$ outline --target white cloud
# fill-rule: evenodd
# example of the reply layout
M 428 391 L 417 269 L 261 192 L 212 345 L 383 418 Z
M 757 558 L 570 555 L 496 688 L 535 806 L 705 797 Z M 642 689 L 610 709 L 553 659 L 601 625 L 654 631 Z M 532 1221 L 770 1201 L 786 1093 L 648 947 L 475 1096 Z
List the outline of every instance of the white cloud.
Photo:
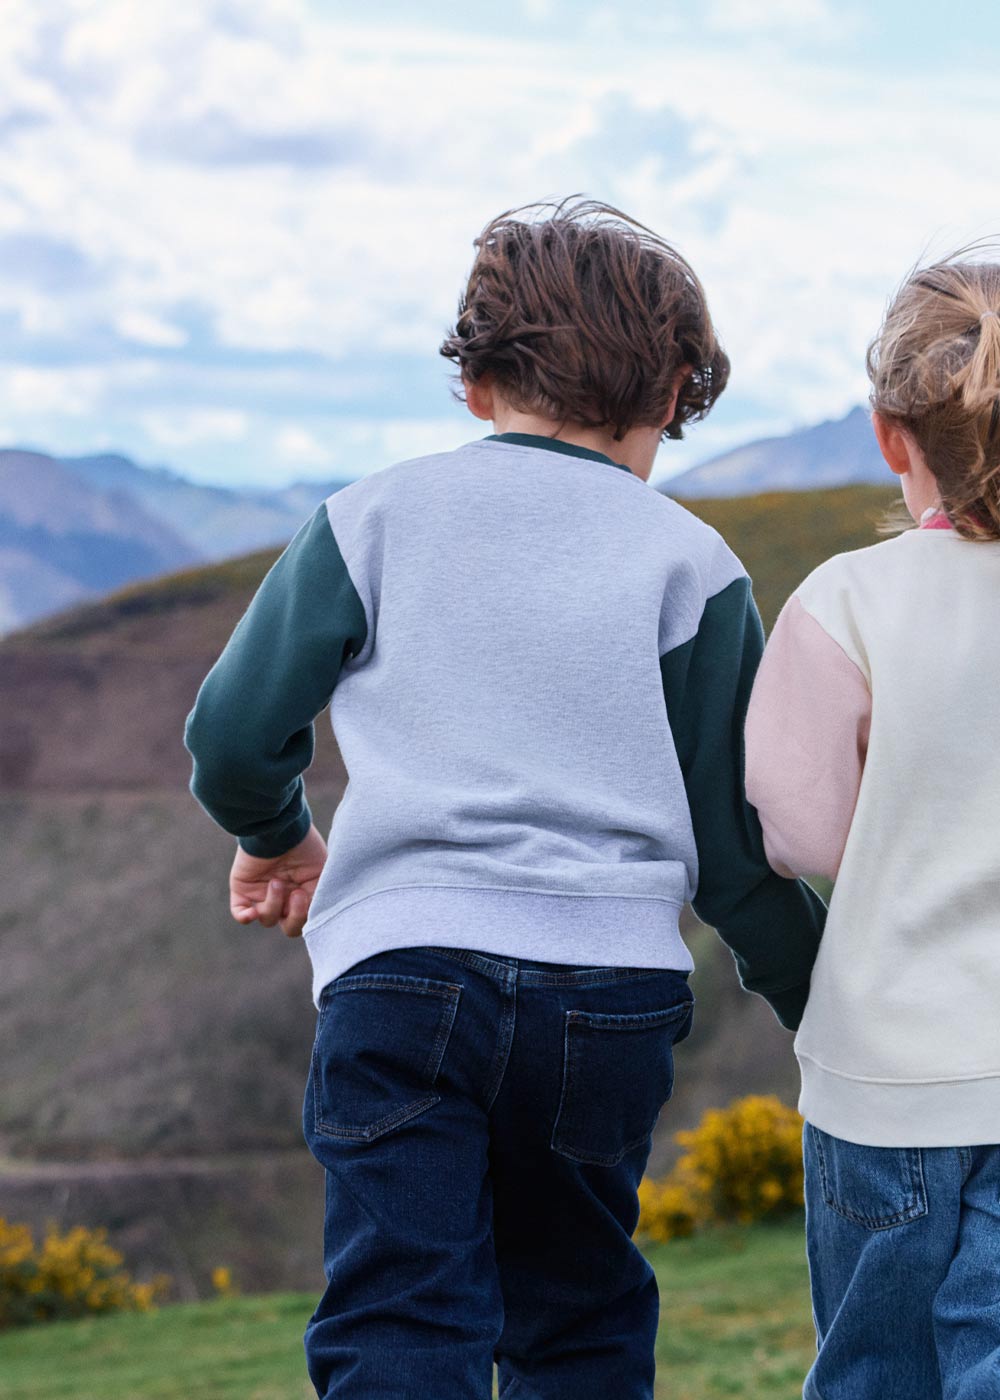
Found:
M 696 29 L 662 6 L 637 4 L 627 16 L 589 3 L 560 31 L 551 0 L 521 0 L 538 23 L 524 33 L 488 33 L 489 15 L 455 18 L 439 29 L 415 12 L 368 20 L 361 6 L 333 7 L 296 0 L 100 0 L 6 0 L 0 39 L 0 127 L 5 131 L 0 231 L 50 240 L 49 282 L 0 265 L 0 311 L 43 347 L 60 338 L 102 344 L 109 329 L 149 350 L 142 402 L 119 391 L 136 385 L 119 367 L 44 370 L 24 362 L 18 393 L 0 390 L 3 416 L 44 438 L 63 415 L 134 425 L 184 460 L 200 443 L 235 442 L 319 467 L 323 441 L 281 397 L 295 372 L 267 360 L 301 353 L 336 362 L 329 405 L 357 420 L 367 411 L 350 397 L 354 364 L 387 361 L 382 393 L 394 403 L 405 357 L 432 356 L 453 311 L 479 227 L 502 207 L 579 188 L 618 203 L 678 243 L 701 275 L 734 363 L 733 388 L 763 422 L 825 415 L 863 396 L 862 352 L 889 290 L 931 236 L 946 244 L 988 230 L 998 211 L 989 180 L 1000 124 L 990 87 L 969 72 L 939 72 L 930 99 L 925 81 L 889 65 L 877 80 L 837 55 L 860 10 L 826 0 L 713 0 Z M 418 424 L 409 397 L 406 423 L 366 429 L 375 455 L 456 434 L 434 402 Z M 191 347 L 191 403 L 176 402 L 177 381 L 151 352 Z M 198 360 L 192 323 L 205 327 L 234 355 L 232 366 Z M 78 250 L 81 272 L 75 284 L 57 283 L 56 247 Z
M 379 469 L 391 463 L 447 451 L 487 434 L 492 429 L 464 412 L 448 418 L 420 418 L 391 420 L 361 419 L 343 421 L 338 426 L 338 434 L 345 453 L 358 466 L 359 474 Z
M 136 308 L 124 310 L 116 315 L 114 323 L 117 330 L 126 338 L 154 347 L 175 348 L 184 345 L 188 338 L 186 333 L 180 328 L 171 324 L 152 313 Z
M 101 370 L 82 368 L 64 369 L 21 367 L 0 374 L 0 402 L 4 403 L 5 411 L 21 421 L 31 417 L 60 416 L 78 416 L 94 412 L 98 409 L 106 387 L 107 375 Z
M 705 11 L 705 17 L 710 28 L 722 32 L 753 36 L 759 35 L 763 31 L 805 30 L 814 38 L 841 32 L 850 21 L 842 6 L 836 9 L 825 0 L 767 0 L 766 5 L 757 0 L 710 0 Z
M 142 413 L 140 420 L 145 431 L 154 442 L 167 447 L 180 447 L 207 442 L 239 442 L 247 436 L 250 425 L 250 415 L 239 410 L 223 409 L 179 409 L 173 412 L 167 410 Z
M 278 429 L 274 436 L 274 447 L 280 458 L 287 462 L 304 465 L 313 465 L 328 464 L 331 457 L 328 447 L 319 441 L 314 434 L 298 426 L 289 424 Z
M 520 7 L 526 19 L 533 22 L 548 20 L 553 14 L 553 0 L 520 0 Z

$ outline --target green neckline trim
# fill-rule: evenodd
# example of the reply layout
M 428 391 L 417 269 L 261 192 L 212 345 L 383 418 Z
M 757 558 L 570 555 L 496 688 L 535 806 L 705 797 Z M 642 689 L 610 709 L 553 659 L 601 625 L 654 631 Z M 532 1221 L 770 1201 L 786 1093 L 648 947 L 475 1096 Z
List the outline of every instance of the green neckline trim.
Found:
M 508 432 L 500 434 L 489 434 L 482 440 L 489 441 L 507 442 L 511 444 L 545 449 L 566 455 L 577 456 L 609 464 L 632 474 L 629 467 L 600 452 L 563 441 L 557 438 L 519 432 Z

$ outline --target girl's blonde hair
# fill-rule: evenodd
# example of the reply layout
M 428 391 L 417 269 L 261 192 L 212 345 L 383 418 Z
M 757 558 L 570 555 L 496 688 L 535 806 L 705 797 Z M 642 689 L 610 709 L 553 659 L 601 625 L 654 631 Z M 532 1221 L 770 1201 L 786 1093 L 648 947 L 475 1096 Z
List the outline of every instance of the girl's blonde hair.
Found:
M 944 510 L 957 533 L 970 540 L 1000 540 L 1000 262 L 969 261 L 967 248 L 927 266 L 914 268 L 892 298 L 879 331 L 867 349 L 867 371 L 872 384 L 870 399 L 872 408 L 910 433 L 937 481 Z

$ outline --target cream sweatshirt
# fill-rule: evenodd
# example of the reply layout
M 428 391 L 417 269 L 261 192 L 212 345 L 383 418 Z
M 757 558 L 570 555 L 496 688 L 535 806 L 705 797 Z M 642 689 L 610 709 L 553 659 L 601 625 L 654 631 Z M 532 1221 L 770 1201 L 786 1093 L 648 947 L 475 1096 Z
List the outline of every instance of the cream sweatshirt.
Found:
M 780 875 L 825 875 L 837 881 L 794 1047 L 803 1078 L 799 1109 L 815 1126 L 847 1140 L 877 1146 L 973 1145 L 1000 1142 L 1000 542 L 966 542 L 938 514 L 920 528 L 861 550 L 835 556 L 812 572 L 787 602 L 769 639 L 751 696 L 745 730 L 747 795 L 760 814 L 769 863 Z

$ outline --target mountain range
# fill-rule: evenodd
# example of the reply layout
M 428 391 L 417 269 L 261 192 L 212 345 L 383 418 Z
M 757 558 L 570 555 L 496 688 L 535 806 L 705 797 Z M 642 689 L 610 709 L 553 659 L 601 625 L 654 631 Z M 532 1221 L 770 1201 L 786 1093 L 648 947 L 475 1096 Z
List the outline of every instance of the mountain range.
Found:
M 264 548 L 284 546 L 320 501 L 347 483 L 339 480 L 299 482 L 269 492 L 198 484 L 165 467 L 145 468 L 118 454 L 56 458 L 42 453 L 8 448 L 0 451 L 0 634 L 119 587 L 188 566 L 216 562 Z M 742 497 L 775 490 L 797 491 L 854 484 L 892 485 L 877 449 L 865 409 L 858 407 L 840 419 L 748 444 L 715 457 L 667 481 L 659 489 L 682 499 Z
M 780 436 L 760 439 L 714 457 L 669 480 L 661 489 L 680 499 L 696 499 L 746 496 L 769 491 L 792 491 L 865 484 L 883 487 L 892 485 L 892 478 L 877 446 L 867 410 L 859 406 L 840 419 L 830 420 Z
M 113 589 L 194 564 L 219 561 L 257 549 L 285 545 L 318 503 L 345 483 L 341 481 L 300 482 L 269 492 L 198 484 L 167 468 L 145 468 L 118 454 L 58 458 L 17 448 L 0 450 L 0 634 Z

